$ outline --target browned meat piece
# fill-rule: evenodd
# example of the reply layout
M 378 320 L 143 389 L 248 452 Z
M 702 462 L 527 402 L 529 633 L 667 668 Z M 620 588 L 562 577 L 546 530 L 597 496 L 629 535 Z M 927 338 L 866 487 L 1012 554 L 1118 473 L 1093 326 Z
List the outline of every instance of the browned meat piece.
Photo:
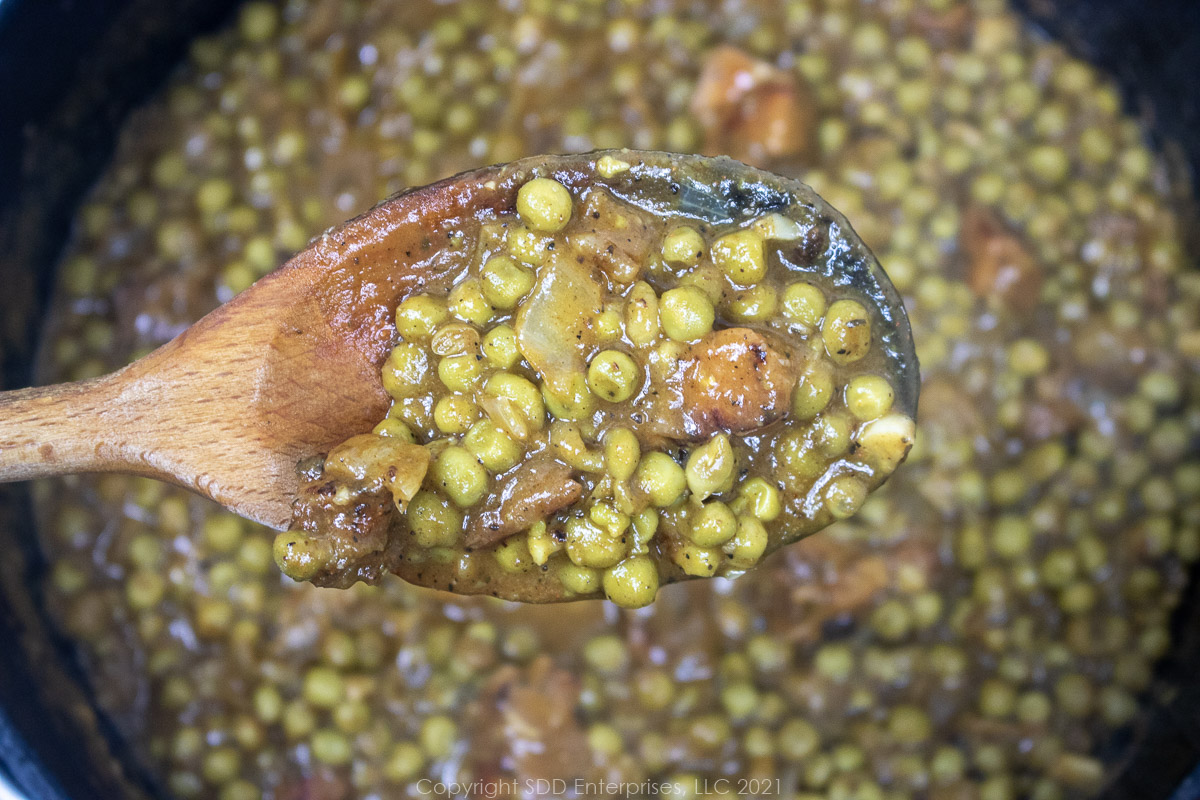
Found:
M 527 528 L 534 523 L 575 502 L 582 497 L 584 489 L 580 483 L 572 479 L 569 467 L 547 456 L 533 458 L 512 472 L 484 509 L 470 522 L 465 541 L 466 550 L 470 550 L 491 545 Z
M 550 658 L 542 655 L 520 669 L 509 664 L 497 671 L 482 689 L 479 700 L 473 704 L 477 712 L 471 726 L 472 742 L 469 758 L 485 786 L 507 777 L 510 784 L 515 777 L 521 786 L 551 785 L 553 781 L 593 780 L 599 776 L 591 761 L 587 734 L 580 720 L 579 680 L 572 672 L 555 666 Z M 527 791 L 520 796 L 535 797 L 535 792 Z
M 276 789 L 275 796 L 278 800 L 347 800 L 354 795 L 345 779 L 324 770 L 308 777 L 288 778 Z
M 812 92 L 797 76 L 754 58 L 733 46 L 720 46 L 708 54 L 691 100 L 691 109 L 706 133 L 704 152 L 708 154 L 726 154 L 751 164 L 760 165 L 771 159 L 806 156 L 810 152 L 816 118 Z
M 649 227 L 644 219 L 624 212 L 624 207 L 607 192 L 596 190 L 591 193 L 583 210 L 582 219 L 588 221 L 588 227 L 571 237 L 572 243 L 583 253 L 588 254 L 593 264 L 618 284 L 630 284 L 637 280 L 646 261 L 650 238 L 647 234 Z
M 685 358 L 682 391 L 686 427 L 690 436 L 705 437 L 718 430 L 734 433 L 744 433 L 769 424 L 787 414 L 796 375 L 792 361 L 771 344 L 763 334 L 747 328 L 732 328 L 713 332 L 690 348 Z
M 963 248 L 968 258 L 968 283 L 977 296 L 999 301 L 1011 309 L 1026 312 L 1037 306 L 1044 277 L 1042 268 L 1024 242 L 989 210 L 979 206 L 971 206 L 964 216 L 961 236 Z
M 958 5 L 942 11 L 925 8 L 920 8 L 913 14 L 913 26 L 920 36 L 929 40 L 932 44 L 948 48 L 963 46 L 969 40 L 973 25 L 973 15 L 968 5 Z
M 303 486 L 294 505 L 292 527 L 314 534 L 314 539 L 328 556 L 326 564 L 312 580 L 315 585 L 345 588 L 360 580 L 374 584 L 387 570 L 388 531 L 395 507 L 389 494 L 383 490 L 359 494 L 351 502 L 343 504 L 334 502 L 335 485 L 331 480 Z

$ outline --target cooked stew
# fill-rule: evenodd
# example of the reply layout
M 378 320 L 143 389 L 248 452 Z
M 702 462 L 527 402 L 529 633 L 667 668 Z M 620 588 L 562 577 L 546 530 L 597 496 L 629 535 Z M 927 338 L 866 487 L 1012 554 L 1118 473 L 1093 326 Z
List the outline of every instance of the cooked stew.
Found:
M 128 126 L 112 165 L 81 209 L 61 268 L 55 320 L 45 336 L 44 380 L 94 376 L 160 344 L 332 226 L 407 186 L 525 155 L 621 146 L 730 155 L 805 182 L 849 218 L 905 298 L 923 373 L 917 440 L 906 462 L 854 517 L 775 553 L 738 580 L 696 580 L 662 588 L 653 606 L 628 612 L 601 600 L 538 607 L 432 592 L 395 579 L 335 592 L 283 578 L 272 561 L 272 535 L 172 486 L 115 476 L 50 481 L 38 487 L 48 606 L 79 651 L 101 707 L 172 797 L 226 800 L 453 796 L 440 782 L 475 783 L 474 796 L 520 797 L 532 781 L 630 782 L 627 796 L 675 795 L 1040 800 L 1095 796 L 1149 701 L 1155 666 L 1172 645 L 1169 620 L 1200 551 L 1200 280 L 1186 243 L 1192 220 L 1177 198 L 1187 193 L 1107 77 L 1027 28 L 1002 0 L 562 1 L 288 0 L 247 3 L 227 30 L 194 41 L 187 61 Z
M 275 558 L 287 575 L 323 586 L 345 586 L 393 572 L 418 585 L 535 603 L 602 596 L 629 608 L 652 603 L 660 585 L 689 577 L 735 576 L 753 566 L 769 551 L 855 513 L 913 446 L 917 373 L 904 313 L 876 282 L 879 268 L 852 231 L 809 190 L 777 195 L 733 171 L 716 186 L 688 170 L 704 162 L 678 157 L 670 165 L 679 176 L 666 180 L 634 150 L 598 154 L 570 188 L 551 177 L 535 177 L 519 187 L 513 209 L 455 236 L 459 264 L 402 302 L 396 312 L 397 340 L 382 369 L 381 383 L 394 400 L 386 420 L 306 465 L 291 529 L 275 539 Z

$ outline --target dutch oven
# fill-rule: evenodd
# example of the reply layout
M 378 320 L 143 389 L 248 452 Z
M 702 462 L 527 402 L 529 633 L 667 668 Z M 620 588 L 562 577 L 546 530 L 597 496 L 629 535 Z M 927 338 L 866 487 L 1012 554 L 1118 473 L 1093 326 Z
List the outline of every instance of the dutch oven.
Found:
M 157 90 L 191 39 L 224 23 L 237 3 L 231 0 L 0 0 L 0 287 L 0 386 L 27 386 L 58 257 L 76 203 L 110 157 L 126 112 Z M 36 548 L 30 499 L 25 484 L 0 487 L 0 799 L 10 790 L 31 799 L 154 797 L 156 788 L 126 757 L 125 747 L 95 708 L 67 643 L 55 635 L 38 602 L 45 565 Z M 1028 0 L 1020 8 L 1034 22 L 1078 54 L 1114 74 L 1122 84 L 1128 109 L 1146 120 L 1158 144 L 1195 178 L 1200 159 L 1200 4 L 1194 0 Z M 1118 771 L 1105 793 L 1108 800 L 1194 800 L 1200 797 L 1200 602 L 1195 578 L 1175 617 L 1174 649 L 1160 665 L 1144 722 L 1101 753 Z

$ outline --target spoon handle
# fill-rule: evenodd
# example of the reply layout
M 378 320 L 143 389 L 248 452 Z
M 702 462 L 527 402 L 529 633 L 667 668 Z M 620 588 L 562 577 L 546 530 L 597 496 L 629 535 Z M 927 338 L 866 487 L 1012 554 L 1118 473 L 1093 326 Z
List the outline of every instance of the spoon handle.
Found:
M 22 389 L 0 393 L 0 481 L 6 482 L 67 473 L 84 472 L 126 471 L 152 474 L 156 471 L 147 463 L 142 470 L 129 460 L 133 448 L 122 434 L 137 422 L 129 418 L 137 413 L 116 403 L 122 384 L 118 372 L 85 381 Z

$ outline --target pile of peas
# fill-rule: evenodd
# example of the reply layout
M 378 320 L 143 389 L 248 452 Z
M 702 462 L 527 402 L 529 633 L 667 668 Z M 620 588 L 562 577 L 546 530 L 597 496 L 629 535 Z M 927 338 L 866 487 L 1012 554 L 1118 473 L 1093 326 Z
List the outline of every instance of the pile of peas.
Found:
M 827 299 L 826 292 L 854 294 L 825 277 L 837 269 L 798 262 L 796 241 L 817 229 L 777 211 L 718 229 L 675 212 L 656 214 L 618 199 L 598 180 L 632 170 L 621 157 L 604 154 L 591 163 L 597 179 L 577 196 L 553 178 L 534 177 L 516 191 L 515 211 L 485 222 L 459 268 L 439 280 L 445 291 L 426 289 L 403 300 L 396 311 L 397 342 L 383 365 L 381 383 L 394 402 L 374 436 L 423 446 L 429 455 L 359 435 L 331 453 L 308 494 L 326 513 L 319 517 L 301 501 L 296 518 L 305 528 L 279 534 L 275 547 L 282 570 L 292 578 L 341 587 L 377 571 L 362 569 L 387 548 L 386 567 L 422 585 L 520 600 L 559 600 L 603 596 L 625 608 L 649 605 L 662 584 L 687 577 L 735 576 L 756 565 L 768 550 L 854 514 L 907 453 L 915 434 L 912 417 L 893 408 L 895 389 L 877 370 L 899 369 L 871 354 L 873 314 L 856 298 Z M 388 544 L 362 534 L 362 515 L 346 513 L 382 490 L 373 480 L 330 481 L 330 468 L 351 446 L 380 463 L 359 468 L 355 475 L 398 474 L 420 455 L 428 465 L 423 488 L 413 496 L 397 496 Z M 799 207 L 791 214 L 810 224 L 816 208 Z
M 782 550 L 736 581 L 695 581 L 663 589 L 651 608 L 620 612 L 602 601 L 538 607 L 428 593 L 398 580 L 336 592 L 290 582 L 272 566 L 270 535 L 176 488 L 135 478 L 83 476 L 38 486 L 41 540 L 50 562 L 45 601 L 82 656 L 99 703 L 175 797 L 418 797 L 421 778 L 564 775 L 669 781 L 687 798 L 703 778 L 772 777 L 793 797 L 1063 799 L 1095 796 L 1121 739 L 1155 690 L 1154 666 L 1173 646 L 1168 622 L 1200 552 L 1200 329 L 1200 283 L 1184 244 L 1191 221 L 1172 200 L 1184 187 L 1171 176 L 1108 77 L 1027 29 L 1003 0 L 786 0 L 776 3 L 483 2 L 377 4 L 356 0 L 248 2 L 228 30 L 200 39 L 161 95 L 131 120 L 112 165 L 81 208 L 61 269 L 56 318 L 47 333 L 42 381 L 82 378 L 114 368 L 163 342 L 305 245 L 308 238 L 396 191 L 479 165 L 540 153 L 626 146 L 696 152 L 707 133 L 689 104 L 708 52 L 731 45 L 809 90 L 812 127 L 784 130 L 780 139 L 805 138 L 804 154 L 765 155 L 757 165 L 803 179 L 852 220 L 906 299 L 923 371 L 920 434 L 906 464 L 849 520 Z M 514 753 L 504 733 L 519 723 L 526 741 L 571 742 L 584 759 Z M 988 253 L 1021 267 L 1020 295 L 996 289 Z

